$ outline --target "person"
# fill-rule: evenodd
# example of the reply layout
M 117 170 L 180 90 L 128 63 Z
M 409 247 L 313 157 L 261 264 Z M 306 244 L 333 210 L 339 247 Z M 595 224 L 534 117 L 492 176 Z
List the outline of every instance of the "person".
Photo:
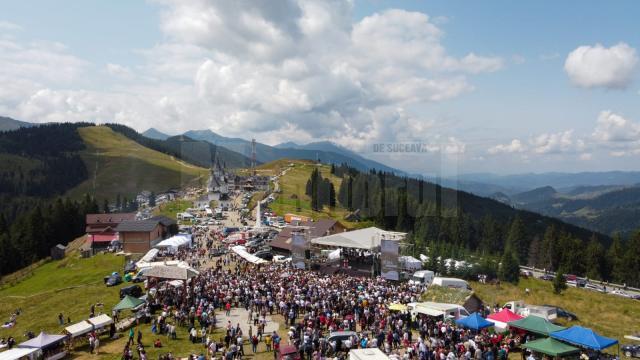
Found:
M 127 344 L 129 346 L 134 344 L 134 338 L 135 332 L 133 326 L 129 331 L 129 338 Z
M 155 338 L 157 339 L 154 342 L 154 348 L 161 348 L 162 346 L 162 344 L 159 338 Z
M 255 335 L 254 334 L 251 338 L 252 350 L 253 353 L 257 353 L 257 348 L 259 341 L 258 337 Z
M 228 302 L 225 304 L 226 316 L 230 316 L 231 305 L 230 302 Z
M 64 325 L 64 317 L 62 313 L 59 313 L 58 316 L 58 320 L 60 326 Z
M 236 342 L 237 346 L 239 350 L 239 354 L 243 356 L 245 355 L 243 345 L 243 339 L 242 335 L 238 335 Z
M 270 334 L 267 334 L 264 339 L 265 345 L 266 347 L 266 351 L 269 352 L 271 351 L 272 343 L 272 338 Z
M 141 328 L 138 328 L 137 335 L 137 344 L 140 345 L 142 344 L 142 333 L 140 329 Z
M 91 354 L 93 354 L 94 350 L 94 339 L 93 334 L 89 334 L 88 336 L 89 348 Z
M 100 343 L 99 336 L 96 334 L 95 333 L 94 340 L 94 348 L 95 354 L 99 354 L 99 347 Z

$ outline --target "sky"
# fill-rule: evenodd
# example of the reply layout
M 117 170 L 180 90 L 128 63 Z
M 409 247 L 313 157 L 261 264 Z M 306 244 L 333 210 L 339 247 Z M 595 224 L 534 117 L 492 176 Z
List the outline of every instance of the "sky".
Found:
M 288 141 L 300 143 L 329 140 L 386 164 L 414 173 L 450 175 L 479 172 L 508 173 L 564 171 L 640 170 L 640 44 L 637 1 L 600 2 L 564 1 L 523 1 L 241 0 L 232 1 L 184 0 L 51 1 L 26 0 L 0 3 L 0 115 L 33 122 L 118 122 L 142 131 L 152 127 L 173 135 L 196 129 L 209 129 L 226 136 L 250 138 L 272 145 Z

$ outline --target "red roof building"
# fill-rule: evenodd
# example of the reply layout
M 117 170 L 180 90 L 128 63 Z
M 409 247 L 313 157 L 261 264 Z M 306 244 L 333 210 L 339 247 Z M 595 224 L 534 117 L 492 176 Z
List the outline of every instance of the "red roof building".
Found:
M 131 221 L 135 220 L 135 213 L 110 213 L 106 214 L 86 214 L 86 233 L 90 235 L 115 235 L 116 233 L 115 228 L 124 221 Z

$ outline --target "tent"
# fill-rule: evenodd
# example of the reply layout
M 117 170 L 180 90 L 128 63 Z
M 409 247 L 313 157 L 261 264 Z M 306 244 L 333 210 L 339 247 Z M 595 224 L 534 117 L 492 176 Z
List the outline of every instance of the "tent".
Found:
M 575 325 L 567 329 L 554 332 L 550 334 L 551 337 L 574 345 L 600 351 L 618 343 L 618 340 L 601 336 L 590 329 Z
M 25 357 L 31 358 L 31 359 L 35 358 L 35 353 L 40 350 L 36 348 L 14 348 L 0 353 L 0 360 L 16 360 L 21 359 Z
M 94 330 L 96 330 L 101 329 L 110 324 L 113 323 L 113 319 L 107 315 L 106 314 L 102 314 L 97 316 L 96 316 L 87 320 L 88 322 L 94 326 Z
M 29 340 L 24 342 L 17 345 L 18 348 L 34 348 L 41 349 L 46 347 L 57 343 L 64 340 L 68 336 L 64 335 L 52 335 L 41 332 L 38 336 Z
M 184 268 L 176 266 L 167 266 L 161 265 L 159 266 L 155 266 L 146 271 L 145 271 L 144 275 L 148 277 L 152 277 L 164 279 L 179 280 L 187 280 L 192 278 L 200 274 L 195 269 L 189 268 Z
M 259 264 L 266 263 L 267 261 L 254 255 L 247 252 L 245 247 L 239 245 L 231 248 L 231 250 L 241 257 L 245 260 L 254 264 Z
M 406 233 L 394 232 L 385 231 L 375 227 L 367 228 L 339 233 L 327 236 L 319 237 L 311 240 L 311 244 L 324 246 L 346 248 L 352 248 L 368 250 L 374 250 L 379 248 L 381 243 L 381 239 L 400 240 L 406 236 Z
M 456 320 L 456 324 L 463 327 L 475 330 L 478 330 L 489 327 L 494 326 L 494 323 L 483 318 L 476 312 L 475 312 L 470 315 L 466 317 Z
M 554 357 L 562 357 L 580 352 L 578 348 L 565 344 L 552 338 L 544 338 L 536 340 L 527 342 L 521 345 L 523 347 L 536 352 L 548 355 Z
M 422 262 L 419 260 L 411 256 L 401 256 L 397 259 L 402 267 L 407 270 L 416 271 L 422 269 Z
M 66 332 L 73 338 L 80 336 L 81 336 L 90 332 L 93 330 L 93 325 L 84 320 L 82 321 L 77 323 L 69 326 L 64 329 L 65 333 Z
M 406 305 L 398 303 L 396 303 L 388 305 L 388 309 L 394 311 L 405 311 L 409 308 Z
M 506 329 L 509 322 L 515 321 L 523 319 L 523 317 L 519 315 L 514 313 L 507 308 L 505 308 L 500 311 L 496 313 L 490 314 L 487 318 L 495 323 L 495 327 L 501 329 Z
M 174 251 L 183 246 L 191 245 L 191 235 L 187 234 L 179 234 L 174 236 L 167 239 L 163 240 L 154 246 L 156 248 L 168 248 Z
M 126 295 L 118 304 L 114 306 L 113 310 L 117 310 L 119 311 L 121 310 L 134 309 L 143 304 L 144 304 L 144 301 L 129 295 Z
M 159 250 L 154 248 L 149 250 L 135 265 L 139 268 L 143 267 L 140 265 L 143 265 L 150 262 L 154 260 L 157 255 L 159 251 Z
M 520 320 L 512 321 L 507 324 L 512 328 L 515 328 L 538 334 L 546 336 L 549 336 L 549 334 L 556 331 L 564 330 L 567 328 L 557 325 L 556 325 L 543 318 L 538 316 L 531 315 L 527 317 Z

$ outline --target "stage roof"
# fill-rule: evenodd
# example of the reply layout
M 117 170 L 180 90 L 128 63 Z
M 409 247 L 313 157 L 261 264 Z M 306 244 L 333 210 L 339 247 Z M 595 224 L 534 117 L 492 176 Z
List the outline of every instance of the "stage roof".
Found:
M 375 227 L 370 227 L 368 228 L 339 233 L 327 236 L 315 238 L 311 240 L 311 244 L 335 247 L 352 248 L 369 250 L 373 250 L 380 247 L 381 239 L 397 240 L 400 241 L 407 235 L 405 233 L 385 231 Z

